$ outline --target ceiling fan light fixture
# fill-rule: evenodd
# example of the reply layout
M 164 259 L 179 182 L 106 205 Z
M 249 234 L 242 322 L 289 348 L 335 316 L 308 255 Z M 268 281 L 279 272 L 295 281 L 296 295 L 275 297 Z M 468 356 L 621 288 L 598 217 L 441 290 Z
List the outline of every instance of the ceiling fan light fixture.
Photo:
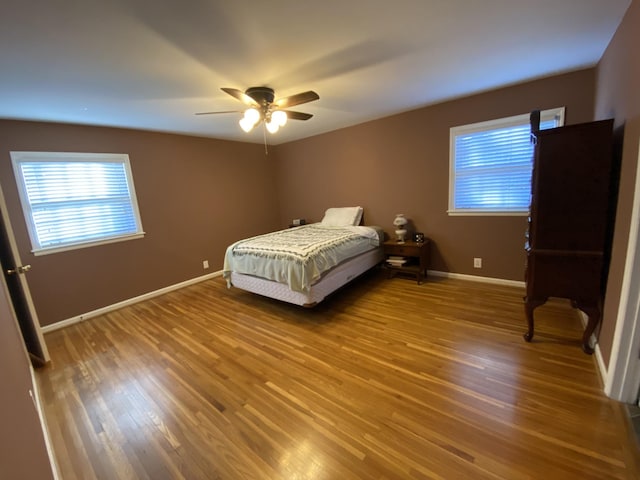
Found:
M 267 129 L 271 134 L 275 134 L 279 129 L 280 125 L 272 118 L 269 120 L 265 121 L 265 124 Z
M 244 117 L 240 119 L 239 124 L 243 131 L 247 133 L 251 131 L 253 128 L 255 124 L 245 117 Z
M 271 121 L 276 123 L 279 127 L 284 127 L 287 122 L 287 115 L 285 111 L 279 110 L 275 110 L 271 115 Z
M 260 113 L 257 109 L 253 108 L 248 108 L 244 113 L 244 118 L 248 122 L 250 122 L 252 126 L 255 126 L 259 121 L 261 117 Z
M 287 109 L 294 106 L 314 101 L 320 98 L 316 92 L 308 91 L 277 99 L 272 88 L 263 86 L 249 88 L 244 92 L 235 88 L 222 88 L 223 91 L 248 106 L 243 112 L 243 117 L 239 120 L 239 124 L 243 131 L 247 133 L 251 132 L 255 126 L 262 122 L 267 130 L 272 134 L 276 133 L 281 127 L 285 126 L 289 119 L 298 120 L 307 120 L 311 118 L 312 114 L 288 110 Z M 195 115 L 205 115 L 221 113 L 231 113 L 238 112 L 238 110 L 226 111 L 199 112 Z

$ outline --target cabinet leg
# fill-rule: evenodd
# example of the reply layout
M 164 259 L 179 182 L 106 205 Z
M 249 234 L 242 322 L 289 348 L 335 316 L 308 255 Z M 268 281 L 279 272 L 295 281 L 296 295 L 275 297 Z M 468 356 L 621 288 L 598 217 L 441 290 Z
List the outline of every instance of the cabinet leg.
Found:
M 534 322 L 533 313 L 534 309 L 546 302 L 546 299 L 529 299 L 525 297 L 525 314 L 527 322 L 528 330 L 523 336 L 524 340 L 527 342 L 531 342 L 533 338 L 534 334 Z

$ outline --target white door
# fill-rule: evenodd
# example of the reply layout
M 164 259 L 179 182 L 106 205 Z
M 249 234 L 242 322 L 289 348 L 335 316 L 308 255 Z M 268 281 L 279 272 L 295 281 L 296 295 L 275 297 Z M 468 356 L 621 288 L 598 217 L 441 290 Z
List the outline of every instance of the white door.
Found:
M 639 156 L 636 174 L 636 180 L 629 237 L 624 274 L 612 350 L 605 382 L 605 393 L 612 398 L 627 403 L 637 403 L 640 392 L 640 246 L 640 144 L 639 147 Z
M 26 276 L 31 267 L 22 263 L 17 247 L 10 222 L 2 189 L 0 185 L 0 262 L 12 302 L 26 347 L 34 364 L 49 362 L 50 358 L 29 289 Z

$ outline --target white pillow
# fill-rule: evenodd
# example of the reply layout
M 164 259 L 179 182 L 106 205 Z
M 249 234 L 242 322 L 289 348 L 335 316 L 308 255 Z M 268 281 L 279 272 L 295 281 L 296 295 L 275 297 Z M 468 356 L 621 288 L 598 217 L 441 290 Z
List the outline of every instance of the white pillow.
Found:
M 321 222 L 322 225 L 327 226 L 356 226 L 360 224 L 363 212 L 363 208 L 359 206 L 355 207 L 328 208 L 325 212 L 324 216 Z

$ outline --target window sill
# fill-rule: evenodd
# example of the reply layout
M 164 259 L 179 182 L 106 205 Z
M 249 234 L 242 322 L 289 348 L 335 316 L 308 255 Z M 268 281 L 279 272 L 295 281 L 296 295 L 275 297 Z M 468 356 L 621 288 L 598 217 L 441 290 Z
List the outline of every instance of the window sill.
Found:
M 485 211 L 471 210 L 467 211 L 455 210 L 457 211 L 448 210 L 447 213 L 450 216 L 524 216 L 529 216 L 529 211 Z
M 146 232 L 139 232 L 139 233 L 95 241 L 70 245 L 32 250 L 32 253 L 36 256 L 46 255 L 56 253 L 74 250 L 96 246 L 143 238 Z

